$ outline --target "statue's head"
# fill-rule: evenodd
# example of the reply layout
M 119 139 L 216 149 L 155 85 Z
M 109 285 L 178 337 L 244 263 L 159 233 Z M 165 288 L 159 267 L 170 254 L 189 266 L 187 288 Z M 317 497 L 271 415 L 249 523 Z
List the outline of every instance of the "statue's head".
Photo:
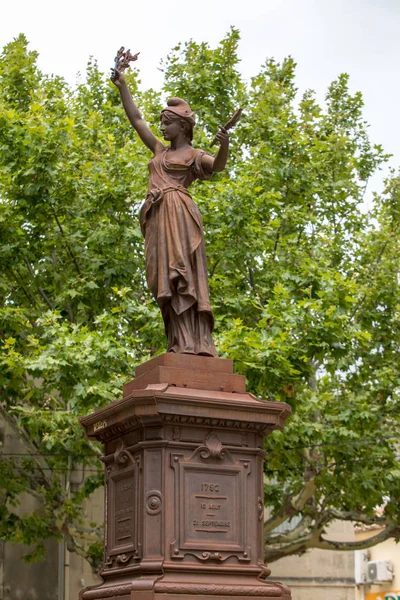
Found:
M 161 122 L 165 119 L 172 121 L 178 121 L 190 144 L 193 138 L 193 128 L 196 121 L 195 116 L 188 103 L 182 99 L 177 97 L 168 99 L 166 108 L 161 111 Z

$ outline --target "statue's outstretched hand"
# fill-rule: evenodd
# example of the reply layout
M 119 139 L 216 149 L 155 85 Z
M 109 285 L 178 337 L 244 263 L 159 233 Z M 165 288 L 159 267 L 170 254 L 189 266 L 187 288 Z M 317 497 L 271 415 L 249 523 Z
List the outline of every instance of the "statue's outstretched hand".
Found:
M 111 69 L 112 72 L 110 78 L 113 83 L 119 88 L 123 86 L 125 83 L 125 79 L 123 74 L 117 70 L 115 69 Z
M 228 146 L 229 144 L 229 136 L 226 129 L 218 124 L 219 130 L 215 136 L 216 140 L 220 142 L 221 146 Z

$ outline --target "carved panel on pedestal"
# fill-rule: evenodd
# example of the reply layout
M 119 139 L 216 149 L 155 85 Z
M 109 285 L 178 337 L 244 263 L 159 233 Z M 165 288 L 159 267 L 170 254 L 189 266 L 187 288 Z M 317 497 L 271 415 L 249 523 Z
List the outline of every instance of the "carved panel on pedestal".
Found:
M 140 457 L 133 457 L 122 441 L 113 455 L 106 457 L 107 471 L 106 481 L 107 491 L 107 504 L 106 529 L 107 533 L 106 544 L 106 561 L 105 566 L 109 568 L 117 566 L 122 566 L 134 559 L 140 558 L 139 525 L 138 521 L 139 513 L 139 493 L 141 462 Z
M 189 554 L 202 561 L 211 561 L 222 562 L 233 555 L 241 562 L 249 562 L 251 557 L 246 534 L 247 527 L 246 518 L 247 478 L 251 472 L 251 460 L 241 459 L 235 462 L 227 448 L 223 446 L 216 433 L 207 435 L 204 445 L 198 447 L 188 459 L 177 453 L 171 454 L 171 465 L 175 472 L 175 540 L 171 545 L 171 557 L 180 559 Z

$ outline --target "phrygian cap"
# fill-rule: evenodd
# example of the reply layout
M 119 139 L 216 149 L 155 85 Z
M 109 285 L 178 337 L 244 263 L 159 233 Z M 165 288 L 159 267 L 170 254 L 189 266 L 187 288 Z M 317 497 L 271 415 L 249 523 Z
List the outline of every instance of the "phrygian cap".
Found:
M 173 97 L 168 99 L 166 108 L 162 110 L 161 115 L 165 112 L 170 112 L 181 118 L 186 120 L 193 125 L 194 125 L 196 121 L 194 112 L 191 109 L 188 103 L 184 100 L 177 97 Z

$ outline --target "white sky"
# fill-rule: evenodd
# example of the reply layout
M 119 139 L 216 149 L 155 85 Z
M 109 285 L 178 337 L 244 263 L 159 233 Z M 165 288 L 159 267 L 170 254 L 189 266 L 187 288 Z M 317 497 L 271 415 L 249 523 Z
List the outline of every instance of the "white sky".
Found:
M 267 57 L 282 58 L 291 54 L 298 64 L 297 82 L 300 92 L 310 87 L 322 98 L 330 82 L 341 72 L 349 72 L 352 92 L 359 90 L 364 94 L 366 118 L 371 125 L 371 140 L 383 145 L 386 151 L 394 154 L 393 165 L 400 165 L 400 134 L 397 116 L 400 94 L 399 62 L 400 50 L 400 0 L 198 0 L 190 2 L 162 2 L 158 0 L 134 0 L 116 3 L 99 0 L 0 0 L 0 44 L 1 48 L 21 32 L 26 34 L 33 48 L 40 53 L 39 66 L 43 71 L 58 73 L 74 84 L 78 71 L 84 71 L 89 56 L 93 55 L 105 72 L 112 66 L 116 50 L 122 45 L 141 55 L 137 63 L 144 86 L 158 87 L 163 77 L 157 68 L 160 61 L 176 43 L 192 38 L 199 42 L 206 41 L 214 47 L 233 25 L 241 30 L 240 56 L 242 73 L 246 79 L 255 75 Z

